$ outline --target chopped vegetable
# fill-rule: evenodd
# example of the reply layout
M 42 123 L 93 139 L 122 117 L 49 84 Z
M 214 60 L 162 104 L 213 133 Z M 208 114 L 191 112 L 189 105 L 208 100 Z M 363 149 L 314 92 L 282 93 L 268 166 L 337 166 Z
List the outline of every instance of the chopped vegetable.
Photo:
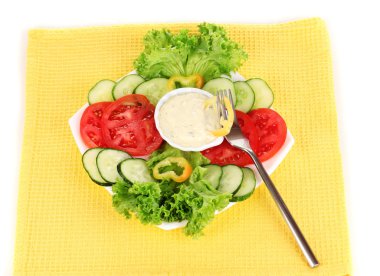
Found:
M 236 71 L 247 58 L 247 53 L 235 42 L 230 40 L 227 36 L 224 28 L 213 24 L 203 23 L 198 26 L 199 34 L 194 35 L 190 35 L 188 30 L 182 30 L 177 34 L 173 34 L 169 31 L 165 29 L 161 30 L 153 30 L 147 33 L 144 39 L 145 49 L 135 61 L 134 65 L 140 75 L 148 79 L 160 77 L 164 77 L 169 78 L 173 76 L 191 76 L 195 74 L 201 75 L 205 81 L 219 77 L 223 74 L 228 74 L 232 71 Z
M 260 109 L 255 109 L 248 113 L 248 115 L 252 121 L 254 126 L 249 136 L 250 145 L 252 149 L 256 154 L 261 161 L 265 161 L 269 159 L 277 153 L 281 148 L 285 142 L 287 135 L 287 127 L 285 122 L 283 118 L 275 111 L 271 109 L 267 108 L 258 108 Z
M 245 200 L 250 197 L 253 193 L 256 185 L 256 179 L 253 171 L 249 168 L 242 168 L 243 174 L 243 179 L 241 184 L 239 190 L 235 192 L 231 201 L 238 202 L 236 201 L 241 201 Z
M 160 209 L 159 205 L 161 197 L 161 190 L 159 184 L 155 182 L 135 183 L 132 185 L 126 182 L 119 180 L 112 188 L 114 193 L 113 198 L 113 205 L 119 213 L 123 214 L 126 218 L 130 218 L 131 216 L 130 212 L 135 213 L 136 217 L 144 224 L 161 224 L 160 213 Z
M 202 151 L 202 154 L 210 160 L 212 164 L 223 166 L 231 164 L 237 165 L 242 167 L 254 163 L 250 157 L 247 153 L 242 150 L 232 146 L 227 141 L 223 141 L 223 143 L 217 146 Z
M 98 155 L 103 149 L 104 148 L 90 148 L 83 154 L 82 159 L 83 166 L 86 171 L 93 182 L 94 182 L 99 185 L 105 186 L 109 186 L 110 184 L 102 178 L 102 177 L 97 166 L 96 159 Z
M 185 158 L 181 157 L 167 157 L 154 166 L 153 171 L 153 177 L 160 180 L 169 179 L 179 183 L 183 182 L 189 178 L 192 172 L 192 168 L 189 162 Z
M 190 210 L 185 218 L 189 221 L 184 229 L 184 234 L 197 237 L 201 235 L 204 228 L 215 216 L 215 211 L 224 209 L 228 205 L 232 195 L 227 193 L 222 193 L 214 189 L 208 182 L 204 180 L 204 176 L 206 169 L 199 167 L 197 167 L 190 178 L 189 185 L 185 185 L 181 186 L 179 193 L 174 195 L 176 206 L 182 206 L 182 209 L 186 210 Z
M 112 102 L 114 99 L 112 95 L 112 91 L 115 84 L 115 82 L 111 80 L 104 79 L 96 83 L 90 90 L 88 94 L 88 102 L 90 105 L 99 102 Z
M 222 117 L 220 119 L 220 124 L 222 127 L 218 129 L 211 131 L 212 134 L 217 137 L 226 136 L 230 131 L 233 124 L 234 118 L 234 112 L 232 108 L 232 104 L 231 103 L 227 97 L 223 97 L 223 99 L 227 112 L 227 120 Z M 216 96 L 213 97 L 205 101 L 205 108 L 207 108 L 211 106 L 211 105 L 216 106 Z
M 107 147 L 124 151 L 133 156 L 141 156 L 148 155 L 160 147 L 163 140 L 155 126 L 154 115 L 155 108 L 148 100 L 145 96 L 137 94 L 129 94 L 110 104 L 105 110 L 101 119 L 101 127 L 104 141 Z
M 243 112 L 249 112 L 251 109 L 255 101 L 255 94 L 253 90 L 250 85 L 249 85 L 244 81 L 238 81 L 234 82 L 234 88 L 236 96 L 235 107 L 236 110 L 239 110 Z
M 136 87 L 145 81 L 142 77 L 136 74 L 130 74 L 124 77 L 115 84 L 112 91 L 112 95 L 115 100 L 116 100 L 126 95 L 131 94 L 133 93 Z
M 138 158 L 134 158 L 132 159 L 127 159 L 119 163 L 117 167 L 119 173 L 123 178 L 124 180 L 133 184 L 134 183 L 139 182 L 143 183 L 148 182 L 152 182 L 156 181 L 152 178 L 150 171 L 146 165 L 146 160 Z
M 215 189 L 218 185 L 210 183 L 209 166 L 204 168 L 199 165 L 209 164 L 209 160 L 204 157 L 199 153 L 195 152 L 184 152 L 166 145 L 152 154 L 152 156 L 147 163 L 147 168 L 143 159 L 131 159 L 120 163 L 119 169 L 122 169 L 122 163 L 127 167 L 125 168 L 132 171 L 143 166 L 146 170 L 153 166 L 153 176 L 157 172 L 164 177 L 166 172 L 174 173 L 180 177 L 186 176 L 186 180 L 179 186 L 175 177 L 167 177 L 159 182 L 154 181 L 150 176 L 149 171 L 143 172 L 131 179 L 127 178 L 124 180 L 120 177 L 113 186 L 112 189 L 114 193 L 112 201 L 115 209 L 127 218 L 131 218 L 133 213 L 144 224 L 152 224 L 157 225 L 163 222 L 171 222 L 187 220 L 187 224 L 184 229 L 184 233 L 189 236 L 196 237 L 202 235 L 202 231 L 211 221 L 215 217 L 215 212 L 224 209 L 229 203 L 233 195 L 227 192 L 220 192 L 224 189 Z M 230 172 L 225 179 L 225 187 L 229 186 L 230 181 L 236 187 L 228 190 L 235 191 L 242 181 L 241 176 Z M 249 197 L 253 190 L 251 186 L 247 186 L 241 193 L 241 197 L 234 200 L 243 200 Z M 223 181 L 219 176 L 217 181 Z M 190 164 L 195 166 L 193 171 Z M 236 166 L 235 170 L 241 171 Z M 176 171 L 179 168 L 181 172 Z M 159 171 L 163 169 L 166 171 Z
M 217 210 L 221 210 L 228 205 L 232 195 L 227 193 L 221 193 L 211 186 L 204 176 L 207 169 L 200 167 L 194 169 L 189 179 L 183 184 L 178 186 L 177 184 L 170 181 L 164 181 L 160 183 L 152 182 L 131 184 L 120 180 L 113 187 L 113 205 L 118 212 L 122 214 L 127 218 L 131 218 L 131 213 L 135 213 L 137 218 L 144 224 L 159 224 L 164 221 L 168 222 L 188 220 L 188 222 L 184 229 L 184 233 L 190 236 L 197 237 L 201 235 L 203 230 L 214 217 Z
M 237 101 L 236 96 L 234 84 L 231 80 L 225 77 L 219 77 L 209 81 L 203 86 L 202 90 L 204 90 L 214 95 L 217 95 L 217 92 L 221 90 L 226 90 L 231 92 L 232 99 L 235 105 L 236 105 Z
M 177 158 L 180 157 L 185 159 L 188 164 L 195 169 L 192 174 L 191 181 L 189 178 L 184 184 L 180 185 L 170 179 L 165 179 L 158 183 L 152 182 L 143 183 L 137 182 L 133 184 L 122 181 L 117 182 L 113 187 L 114 196 L 113 197 L 113 204 L 117 211 L 122 214 L 127 218 L 131 218 L 131 213 L 135 213 L 138 218 L 144 223 L 159 224 L 164 221 L 168 222 L 181 221 L 186 219 L 190 220 L 193 208 L 195 210 L 196 206 L 189 206 L 190 203 L 195 204 L 203 201 L 203 196 L 200 187 L 194 190 L 193 183 L 200 178 L 198 166 L 209 164 L 209 160 L 198 152 L 184 152 L 165 143 L 160 149 L 153 152 L 146 164 L 149 169 L 152 169 L 161 162 L 166 159 L 171 161 L 173 157 Z M 207 214 L 207 222 L 204 222 L 205 218 L 199 214 L 193 220 L 202 222 L 198 227 L 193 226 L 189 223 L 190 230 L 186 232 L 188 235 L 195 236 L 199 235 L 210 219 L 210 214 Z M 231 195 L 224 195 L 214 189 L 214 197 L 223 199 L 227 198 L 226 206 Z M 213 214 L 217 210 L 216 207 L 224 208 L 225 206 L 221 203 L 214 206 L 209 203 L 207 209 L 212 210 Z M 206 180 L 204 185 L 210 186 Z M 170 168 L 175 170 L 174 166 Z M 195 190 L 199 190 L 198 194 Z
M 254 92 L 255 96 L 255 100 L 253 105 L 250 110 L 252 110 L 260 108 L 270 108 L 272 105 L 274 100 L 274 96 L 273 92 L 267 83 L 263 80 L 259 78 L 254 78 L 246 81 L 247 84 L 251 87 Z
M 178 76 L 178 75 L 170 77 L 168 81 L 168 88 L 169 90 L 173 90 L 180 87 L 191 87 L 202 88 L 204 84 L 204 79 L 201 75 L 197 74 L 192 75 L 187 77 L 183 76 Z
M 196 168 L 198 166 L 206 165 L 210 163 L 209 159 L 208 159 L 199 152 L 185 152 L 178 149 L 172 147 L 168 144 L 164 144 L 161 148 L 152 153 L 147 162 L 147 166 L 152 170 L 155 166 L 157 164 L 161 161 L 168 157 L 184 157 L 190 164 L 192 168 Z
M 249 115 L 238 110 L 235 110 L 235 114 L 238 121 L 238 123 L 244 136 L 247 138 L 249 138 L 250 133 L 254 130 L 255 126 Z
M 96 164 L 99 172 L 101 176 L 107 183 L 111 184 L 116 183 L 117 179 L 121 179 L 123 177 L 119 173 L 117 167 L 119 163 L 132 157 L 129 154 L 123 151 L 107 148 L 100 151 L 96 157 Z
M 105 144 L 102 133 L 101 126 L 101 119 L 105 109 L 111 104 L 108 102 L 99 102 L 91 105 L 86 108 L 82 115 L 80 123 L 80 131 L 81 137 L 86 146 L 90 148 L 101 147 L 105 146 Z
M 218 188 L 219 191 L 233 194 L 234 193 L 239 189 L 243 179 L 243 173 L 241 168 L 235 165 L 230 165 L 222 166 L 222 175 Z
M 139 94 L 143 95 L 147 97 L 151 104 L 156 105 L 160 99 L 161 98 L 171 90 L 168 86 L 168 79 L 164 78 L 155 78 L 144 82 L 139 85 L 134 91 L 135 94 Z

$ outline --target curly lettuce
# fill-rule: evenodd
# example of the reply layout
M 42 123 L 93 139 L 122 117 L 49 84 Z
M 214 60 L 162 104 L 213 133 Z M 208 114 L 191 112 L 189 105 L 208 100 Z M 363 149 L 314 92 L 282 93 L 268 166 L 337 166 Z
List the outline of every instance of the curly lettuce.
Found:
M 118 212 L 122 214 L 127 218 L 131 218 L 131 212 L 135 214 L 138 219 L 144 224 L 161 224 L 160 211 L 161 190 L 158 183 L 154 182 L 141 183 L 137 183 L 131 184 L 123 181 L 119 181 L 113 185 L 112 189 L 114 193 L 113 198 L 113 205 Z
M 232 195 L 220 192 L 216 190 L 203 178 L 206 169 L 198 166 L 194 170 L 188 182 L 181 184 L 168 181 L 158 183 L 154 182 L 129 184 L 123 181 L 118 181 L 113 187 L 113 205 L 118 212 L 122 214 L 127 218 L 130 218 L 132 212 L 144 224 L 159 224 L 164 221 L 169 222 L 187 220 L 188 222 L 184 229 L 184 233 L 189 236 L 198 237 L 202 234 L 203 229 L 211 222 L 215 215 L 215 211 L 223 209 L 227 206 Z
M 146 79 L 161 77 L 169 78 L 176 75 L 183 76 L 190 76 L 195 74 L 199 74 L 207 81 L 211 79 L 219 77 L 223 74 L 230 74 L 231 71 L 236 71 L 248 57 L 247 53 L 243 50 L 239 44 L 229 39 L 223 27 L 208 23 L 198 24 L 199 34 L 191 35 L 188 30 L 182 30 L 177 34 L 173 34 L 168 30 L 152 30 L 148 32 L 144 38 L 144 50 L 135 61 L 134 65 L 138 73 Z
M 187 185 L 183 185 L 178 193 L 173 195 L 174 201 L 173 207 L 176 215 L 180 211 L 183 216 L 188 220 L 188 222 L 184 229 L 184 233 L 189 236 L 198 237 L 203 234 L 203 229 L 211 222 L 215 215 L 215 211 L 224 209 L 228 205 L 232 195 L 227 193 L 222 193 L 216 190 L 206 181 L 202 178 L 206 170 L 205 168 L 197 167 L 194 171 Z

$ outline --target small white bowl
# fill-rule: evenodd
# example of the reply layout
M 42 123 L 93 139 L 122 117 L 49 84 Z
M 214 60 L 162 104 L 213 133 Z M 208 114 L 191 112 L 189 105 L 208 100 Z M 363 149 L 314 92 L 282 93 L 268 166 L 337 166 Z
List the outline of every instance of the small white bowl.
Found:
M 156 105 L 154 117 L 155 121 L 156 127 L 160 134 L 163 139 L 172 146 L 179 149 L 183 151 L 202 151 L 207 149 L 213 147 L 220 145 L 223 141 L 224 137 L 217 137 L 211 142 L 198 147 L 185 147 L 178 144 L 172 141 L 165 135 L 160 126 L 160 121 L 159 123 L 158 115 L 162 106 L 171 98 L 178 95 L 191 93 L 195 93 L 203 95 L 210 98 L 214 95 L 206 91 L 200 89 L 194 88 L 180 88 L 172 91 L 163 96 Z

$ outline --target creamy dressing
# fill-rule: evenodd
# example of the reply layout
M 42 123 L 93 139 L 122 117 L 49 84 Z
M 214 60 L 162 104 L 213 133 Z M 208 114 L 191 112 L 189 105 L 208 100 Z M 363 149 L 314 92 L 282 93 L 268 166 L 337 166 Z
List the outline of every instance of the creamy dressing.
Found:
M 219 128 L 219 121 L 216 110 L 212 108 L 205 109 L 204 104 L 208 97 L 198 93 L 185 93 L 183 94 L 176 95 L 168 99 L 159 110 L 158 117 L 160 128 L 163 133 L 171 142 L 184 147 L 197 147 L 208 144 L 216 139 L 216 137 L 209 132 L 218 128 Z

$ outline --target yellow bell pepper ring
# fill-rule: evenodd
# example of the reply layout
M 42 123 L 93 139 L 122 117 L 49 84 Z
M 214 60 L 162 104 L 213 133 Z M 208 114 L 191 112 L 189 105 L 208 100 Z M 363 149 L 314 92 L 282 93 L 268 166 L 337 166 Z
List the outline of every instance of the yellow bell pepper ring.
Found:
M 227 120 L 222 117 L 220 119 L 220 124 L 222 127 L 218 129 L 211 131 L 212 135 L 216 136 L 217 137 L 226 136 L 230 131 L 234 121 L 234 114 L 231 102 L 229 100 L 227 97 L 224 97 L 223 100 L 224 101 L 227 112 Z M 215 96 L 205 101 L 205 108 L 207 108 L 211 106 L 216 109 L 216 98 Z
M 190 176 L 193 170 L 191 165 L 190 164 L 185 158 L 181 157 L 168 157 L 156 164 L 154 168 L 153 169 L 153 177 L 160 180 L 169 179 L 179 183 L 186 181 Z M 182 168 L 183 170 L 181 174 L 179 175 L 173 170 L 166 171 L 161 173 L 160 170 L 171 165 L 177 165 L 177 166 Z
M 169 90 L 173 90 L 177 88 L 177 84 L 179 84 L 181 88 L 182 87 L 191 87 L 202 88 L 204 84 L 204 79 L 201 75 L 197 74 L 193 74 L 195 75 L 188 76 L 184 76 L 176 75 L 169 78 L 168 81 L 167 86 Z

